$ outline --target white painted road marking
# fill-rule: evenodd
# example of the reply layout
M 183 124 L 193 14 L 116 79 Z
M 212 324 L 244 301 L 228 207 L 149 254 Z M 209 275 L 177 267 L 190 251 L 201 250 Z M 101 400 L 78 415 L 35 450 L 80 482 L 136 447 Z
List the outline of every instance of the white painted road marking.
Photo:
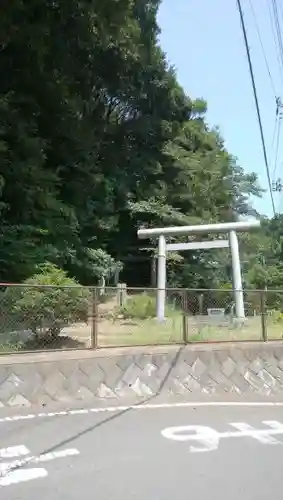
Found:
M 257 402 L 219 402 L 221 401 L 214 402 L 210 401 L 208 402 L 193 402 L 171 403 L 145 403 L 130 405 L 90 408 L 67 410 L 51 412 L 43 412 L 28 414 L 9 416 L 7 416 L 0 418 L 0 423 L 4 423 L 15 422 L 23 420 L 29 420 L 41 418 L 49 418 L 67 416 L 88 415 L 94 413 L 101 413 L 120 412 L 130 410 L 149 410 L 179 408 L 217 407 L 283 407 L 283 402 L 275 402 L 269 401 L 265 402 L 261 401 Z
M 30 464 L 36 464 L 50 461 L 59 458 L 66 458 L 64 457 L 79 455 L 79 450 L 73 448 L 46 453 L 36 456 L 30 456 L 23 459 L 19 459 L 9 462 L 0 462 L 0 486 L 9 486 L 9 485 L 28 481 L 39 478 L 45 477 L 49 474 L 46 469 L 42 468 L 18 469 Z M 23 445 L 6 448 L 0 450 L 0 458 L 11 458 L 28 455 L 31 452 Z
M 237 422 L 235 423 L 230 423 L 230 425 L 234 427 L 240 431 L 241 432 L 241 436 L 245 436 L 246 432 L 248 437 L 249 436 L 253 438 L 263 444 L 280 444 L 280 442 L 273 437 L 272 438 L 271 431 L 267 430 L 266 432 L 264 429 L 263 433 L 255 429 L 251 426 L 245 423 L 241 422 Z M 281 431 L 278 433 L 283 433 L 283 426 L 281 426 Z M 278 423 L 279 427 L 281 424 Z
M 16 446 L 0 449 L 0 459 L 4 458 L 4 459 L 17 457 L 18 456 L 22 456 L 27 455 L 29 454 L 29 450 L 23 445 L 18 445 L 20 446 Z
M 0 462 L 0 476 L 2 472 L 6 472 L 17 467 L 21 467 L 26 465 L 30 463 L 34 463 L 36 464 L 50 461 L 59 458 L 64 458 L 70 456 L 74 456 L 79 454 L 79 451 L 76 449 L 67 449 L 65 450 L 52 452 L 44 454 L 37 456 L 31 456 L 21 460 L 15 460 L 11 462 L 3 463 Z
M 197 442 L 202 445 L 202 447 L 190 446 L 190 452 L 206 452 L 215 450 L 218 448 L 219 440 L 219 433 L 213 429 L 209 427 L 196 425 L 188 425 L 190 426 L 170 427 L 165 429 L 160 432 L 165 438 L 183 442 L 186 441 L 193 441 Z
M 48 472 L 43 468 L 32 468 L 34 469 L 20 470 L 16 470 L 6 476 L 2 477 L 0 475 L 0 487 L 8 486 L 19 483 L 46 477 L 48 476 Z
M 166 428 L 161 431 L 162 436 L 175 441 L 186 442 L 196 442 L 202 446 L 200 447 L 193 445 L 189 446 L 192 453 L 199 452 L 207 452 L 215 450 L 218 448 L 220 439 L 235 438 L 250 437 L 258 441 L 263 444 L 276 445 L 282 445 L 283 443 L 273 438 L 274 435 L 283 435 L 283 424 L 276 421 L 263 421 L 262 423 L 270 428 L 263 429 L 257 429 L 243 422 L 233 423 L 228 424 L 240 430 L 236 431 L 219 432 L 212 428 L 204 426 L 192 425 L 187 426 L 171 427 Z

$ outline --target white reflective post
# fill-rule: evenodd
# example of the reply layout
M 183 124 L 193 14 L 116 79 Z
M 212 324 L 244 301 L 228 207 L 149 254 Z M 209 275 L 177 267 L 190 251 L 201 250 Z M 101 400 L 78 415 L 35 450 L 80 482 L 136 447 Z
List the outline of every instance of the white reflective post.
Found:
M 238 237 L 235 231 L 229 231 L 229 240 L 231 252 L 232 268 L 232 278 L 234 294 L 235 302 L 235 307 L 236 317 L 239 319 L 245 319 L 244 302 L 243 291 L 242 286 L 241 267 L 239 253 Z
M 166 293 L 166 243 L 164 235 L 160 235 L 158 241 L 158 265 L 157 288 L 157 319 L 161 322 L 165 320 L 165 315 Z

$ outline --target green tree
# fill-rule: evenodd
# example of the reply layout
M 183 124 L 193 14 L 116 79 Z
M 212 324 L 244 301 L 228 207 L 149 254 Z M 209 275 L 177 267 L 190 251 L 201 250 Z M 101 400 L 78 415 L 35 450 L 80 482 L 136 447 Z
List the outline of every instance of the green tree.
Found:
M 77 321 L 87 321 L 88 311 L 90 300 L 90 293 L 88 289 L 80 286 L 63 271 L 50 264 L 46 264 L 41 267 L 40 271 L 24 282 L 25 286 L 16 288 L 8 288 L 3 299 L 10 307 L 10 313 L 16 318 L 18 323 L 24 325 L 26 329 L 31 329 L 35 340 L 43 339 L 43 341 L 56 339 L 61 332 L 62 328 Z
M 206 103 L 201 98 L 193 101 L 185 94 L 159 45 L 157 15 L 160 0 L 60 0 L 39 0 L 5 2 L 0 5 L 1 80 L 0 85 L 0 258 L 2 281 L 21 281 L 34 274 L 39 265 L 48 261 L 64 269 L 82 283 L 92 284 L 127 258 L 140 258 L 143 254 L 136 233 L 139 226 L 179 224 L 232 220 L 254 213 L 249 198 L 261 194 L 255 174 L 246 174 L 226 150 L 217 129 L 210 130 L 205 121 Z M 175 259 L 170 269 L 171 282 L 187 286 L 213 285 L 228 280 L 221 264 L 222 254 L 200 252 Z M 131 277 L 133 285 L 147 280 L 137 265 Z

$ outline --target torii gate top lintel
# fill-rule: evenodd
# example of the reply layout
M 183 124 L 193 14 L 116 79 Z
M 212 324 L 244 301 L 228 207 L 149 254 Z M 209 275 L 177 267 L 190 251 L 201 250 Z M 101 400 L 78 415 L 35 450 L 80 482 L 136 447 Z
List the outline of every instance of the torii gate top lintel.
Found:
M 244 221 L 221 223 L 207 224 L 191 226 L 181 226 L 161 228 L 139 229 L 137 234 L 139 239 L 158 238 L 158 266 L 157 317 L 160 321 L 164 321 L 165 315 L 166 285 L 166 251 L 192 249 L 219 248 L 230 247 L 232 263 L 233 285 L 235 300 L 236 316 L 241 319 L 245 317 L 241 272 L 237 231 L 248 231 L 251 229 L 260 227 L 260 220 L 251 220 L 249 221 Z M 185 244 L 166 244 L 166 236 L 176 236 L 208 233 L 212 232 L 217 233 L 223 233 L 225 232 L 229 234 L 229 240 L 221 240 L 201 242 L 189 242 Z
M 212 232 L 217 233 L 233 231 L 246 231 L 251 229 L 260 227 L 260 221 L 256 220 L 251 220 L 249 221 L 243 221 L 224 223 L 204 224 L 200 225 L 184 226 L 180 226 L 159 228 L 139 229 L 137 233 L 138 238 L 142 239 L 153 238 L 157 238 L 162 235 L 165 236 L 177 236 L 193 234 L 208 233 Z

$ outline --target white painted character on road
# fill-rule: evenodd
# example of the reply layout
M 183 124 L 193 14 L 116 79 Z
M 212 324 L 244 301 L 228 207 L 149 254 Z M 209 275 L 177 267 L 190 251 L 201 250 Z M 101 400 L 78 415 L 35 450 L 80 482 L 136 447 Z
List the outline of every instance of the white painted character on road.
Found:
M 42 467 L 32 467 L 32 465 L 39 464 L 46 462 L 49 462 L 55 459 L 68 457 L 77 455 L 80 453 L 76 448 L 55 451 L 42 454 L 38 456 L 31 455 L 29 449 L 23 445 L 19 445 L 6 448 L 0 449 L 0 488 L 6 486 L 41 478 L 48 476 L 48 473 L 46 469 Z M 10 461 L 2 462 L 3 459 Z M 29 469 L 25 467 L 29 465 Z
M 161 431 L 161 434 L 166 438 L 171 439 L 177 441 L 196 443 L 196 445 L 190 444 L 190 450 L 192 453 L 213 451 L 217 449 L 219 444 L 219 433 L 213 429 L 209 427 L 205 426 L 193 425 L 188 426 L 174 427 L 169 427 Z
M 282 445 L 282 442 L 275 438 L 274 436 L 281 435 L 283 434 L 283 424 L 277 421 L 265 421 L 261 422 L 268 428 L 257 429 L 244 422 L 237 422 L 229 423 L 236 431 L 229 430 L 225 432 L 218 432 L 214 429 L 204 426 L 194 425 L 174 427 L 169 427 L 161 431 L 162 436 L 168 439 L 181 442 L 190 442 L 190 452 L 208 452 L 216 450 L 218 447 L 221 439 L 240 438 L 251 438 L 263 444 L 272 445 Z M 202 446 L 200 446 L 191 444 L 194 442 Z

